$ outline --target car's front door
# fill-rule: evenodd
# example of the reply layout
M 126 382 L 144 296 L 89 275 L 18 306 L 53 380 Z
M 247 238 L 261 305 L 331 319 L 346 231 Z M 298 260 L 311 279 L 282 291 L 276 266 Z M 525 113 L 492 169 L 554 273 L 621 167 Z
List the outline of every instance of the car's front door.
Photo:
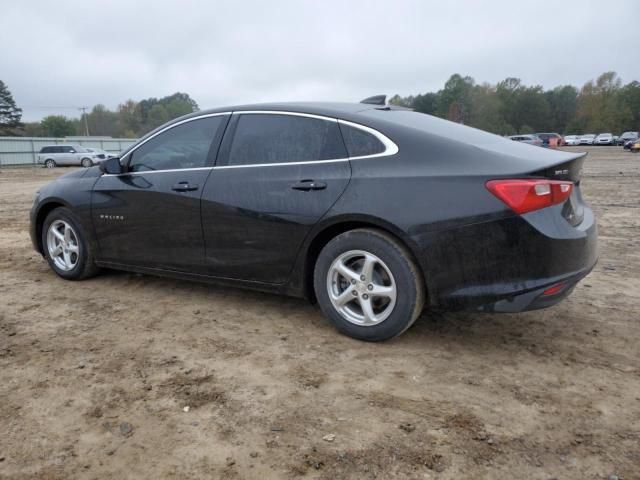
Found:
M 57 163 L 61 165 L 74 165 L 74 154 L 75 152 L 71 146 L 59 146 L 61 152 L 59 156 L 59 160 Z
M 206 265 L 209 275 L 268 283 L 283 283 L 287 281 L 301 244 L 309 231 L 333 205 L 345 189 L 350 179 L 351 170 L 343 140 L 336 120 L 304 115 L 279 112 L 235 112 L 225 135 L 217 163 L 205 187 L 202 199 L 202 218 L 206 249 Z
M 229 117 L 222 113 L 185 121 L 171 126 L 136 146 L 121 160 L 126 169 L 126 173 L 115 175 L 102 175 L 95 185 L 92 198 L 92 218 L 98 241 L 101 260 L 117 264 L 157 268 L 198 273 L 203 270 L 204 248 L 200 211 L 200 197 L 214 161 L 223 132 Z

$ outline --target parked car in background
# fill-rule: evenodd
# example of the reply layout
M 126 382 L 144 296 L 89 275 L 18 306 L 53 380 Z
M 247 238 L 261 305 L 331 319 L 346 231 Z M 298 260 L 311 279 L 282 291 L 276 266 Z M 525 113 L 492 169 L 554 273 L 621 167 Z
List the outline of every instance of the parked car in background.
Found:
M 618 145 L 618 142 L 619 136 L 614 135 L 613 138 L 613 143 L 614 145 Z
M 579 145 L 579 136 L 575 135 L 568 135 L 564 137 L 564 142 L 566 146 L 575 146 Z
M 639 139 L 635 141 L 632 141 L 629 148 L 631 152 L 636 153 L 640 152 L 640 139 Z
M 555 148 L 564 145 L 564 138 L 557 133 L 536 133 L 535 135 L 540 138 L 543 142 L 543 146 L 548 147 Z
M 533 134 L 527 134 L 525 135 L 516 135 L 508 137 L 512 140 L 537 146 L 542 146 L 544 142 L 540 138 Z
M 96 154 L 81 146 L 72 144 L 65 145 L 52 145 L 43 147 L 38 154 L 38 163 L 43 165 L 48 168 L 53 168 L 59 166 L 82 166 L 86 168 L 90 167 L 98 162 L 99 158 Z
M 98 160 L 104 160 L 108 158 L 116 157 L 118 155 L 115 155 L 99 148 L 90 147 L 86 147 L 86 150 L 96 155 Z
M 623 149 L 625 150 L 629 150 L 633 144 L 637 142 L 637 139 L 630 139 L 632 140 L 627 140 L 623 145 Z
M 582 198 L 580 182 L 585 154 L 531 148 L 505 138 L 422 113 L 375 105 L 316 102 L 250 105 L 197 112 L 162 125 L 125 151 L 121 157 L 108 159 L 93 168 L 72 172 L 40 188 L 31 211 L 31 236 L 34 248 L 44 256 L 54 272 L 64 279 L 79 280 L 98 274 L 98 266 L 241 286 L 314 299 L 336 329 L 355 338 L 378 342 L 400 335 L 418 318 L 425 304 L 435 308 L 469 308 L 492 312 L 515 312 L 552 306 L 566 298 L 597 261 L 597 229 L 594 214 Z M 124 288 L 106 283 L 101 288 Z
M 594 141 L 594 145 L 613 145 L 613 135 L 610 133 L 602 133 L 598 135 L 597 135 Z
M 587 134 L 580 136 L 579 145 L 593 145 L 596 135 L 594 134 Z
M 620 145 L 624 146 L 627 142 L 634 140 L 636 140 L 640 137 L 639 132 L 635 131 L 628 131 L 621 134 L 618 139 L 618 145 Z

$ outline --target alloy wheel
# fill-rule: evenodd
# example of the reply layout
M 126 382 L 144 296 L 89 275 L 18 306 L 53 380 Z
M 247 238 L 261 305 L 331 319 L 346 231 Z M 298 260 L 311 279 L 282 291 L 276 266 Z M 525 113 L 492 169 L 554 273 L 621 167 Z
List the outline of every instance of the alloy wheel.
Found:
M 332 262 L 327 274 L 327 289 L 331 303 L 341 316 L 351 323 L 361 326 L 373 326 L 381 323 L 389 317 L 395 306 L 397 295 L 397 287 L 394 277 L 387 265 L 378 257 L 369 252 L 362 250 L 352 250 L 342 254 Z
M 69 271 L 74 269 L 78 263 L 79 257 L 79 244 L 77 235 L 70 224 L 62 220 L 56 220 L 50 224 L 47 234 L 47 247 L 49 256 L 57 268 L 64 271 Z

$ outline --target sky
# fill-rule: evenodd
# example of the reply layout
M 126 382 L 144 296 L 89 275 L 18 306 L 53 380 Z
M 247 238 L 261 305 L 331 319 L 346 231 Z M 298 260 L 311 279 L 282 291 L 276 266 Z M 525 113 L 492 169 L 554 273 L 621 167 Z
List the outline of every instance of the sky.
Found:
M 79 117 L 78 107 L 103 104 L 112 110 L 128 99 L 138 100 L 186 91 L 202 109 L 254 102 L 303 100 L 356 101 L 375 94 L 407 95 L 439 90 L 453 72 L 471 76 L 478 82 L 495 83 L 507 77 L 518 77 L 527 85 L 535 84 L 550 88 L 567 83 L 580 86 L 606 71 L 615 70 L 625 82 L 640 80 L 638 0 L 517 2 L 511 1 L 345 0 L 251 1 L 80 0 L 76 1 L 2 0 L 0 39 L 0 79 L 7 84 L 23 114 L 23 121 L 36 121 L 51 113 Z

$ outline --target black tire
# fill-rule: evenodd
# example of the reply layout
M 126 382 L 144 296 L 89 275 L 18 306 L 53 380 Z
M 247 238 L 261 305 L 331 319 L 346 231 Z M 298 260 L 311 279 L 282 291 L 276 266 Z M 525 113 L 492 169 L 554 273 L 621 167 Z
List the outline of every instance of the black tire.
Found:
M 56 162 L 52 159 L 47 159 L 44 163 L 45 167 L 48 168 L 54 168 L 57 166 Z
M 88 158 L 85 158 L 81 160 L 81 166 L 85 168 L 89 168 L 89 167 L 93 166 L 93 164 L 92 160 Z
M 327 243 L 320 253 L 314 269 L 314 289 L 319 306 L 325 315 L 340 332 L 354 338 L 367 341 L 384 341 L 400 335 L 414 323 L 422 311 L 426 295 L 423 277 L 410 252 L 393 236 L 383 231 L 374 229 L 357 229 L 340 234 Z M 349 320 L 334 307 L 329 295 L 330 284 L 336 284 L 329 279 L 330 270 L 335 260 L 349 251 L 362 251 L 372 254 L 383 262 L 391 273 L 396 286 L 396 298 L 390 314 L 379 323 L 372 325 L 359 325 Z M 360 295 L 364 296 L 367 292 L 362 291 Z
M 95 264 L 94 256 L 88 243 L 86 233 L 81 223 L 73 213 L 68 209 L 64 207 L 60 207 L 51 211 L 47 216 L 42 227 L 42 241 L 43 251 L 45 258 L 54 272 L 59 276 L 68 280 L 81 280 L 89 278 L 96 275 L 100 270 Z M 75 267 L 69 270 L 64 270 L 60 268 L 50 256 L 49 248 L 47 238 L 50 226 L 57 220 L 65 222 L 70 225 L 77 240 L 78 248 Z

